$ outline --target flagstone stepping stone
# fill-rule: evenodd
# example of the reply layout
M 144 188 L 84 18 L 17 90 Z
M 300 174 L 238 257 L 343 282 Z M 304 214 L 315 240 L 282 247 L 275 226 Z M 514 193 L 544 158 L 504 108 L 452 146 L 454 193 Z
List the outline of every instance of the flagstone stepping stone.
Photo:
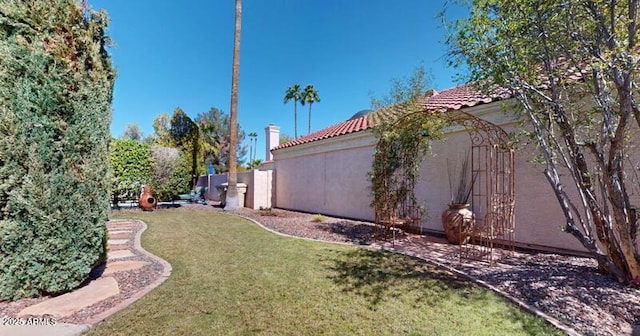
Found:
M 129 234 L 110 234 L 109 237 L 111 239 L 127 239 L 129 238 Z
M 107 245 L 120 245 L 125 244 L 130 240 L 126 239 L 109 239 L 107 243 L 109 244 Z
M 131 247 L 128 245 L 108 245 L 107 247 L 108 251 L 125 250 L 129 249 Z
M 85 333 L 90 329 L 91 325 L 83 324 L 77 325 L 79 324 L 62 323 L 55 321 L 55 318 L 42 318 L 38 317 L 34 319 L 42 324 L 40 325 L 0 325 L 0 335 L 23 336 L 49 335 L 62 336 L 81 335 Z
M 109 230 L 109 234 L 111 235 L 116 234 L 128 234 L 134 232 L 131 230 Z
M 139 226 L 135 225 L 110 225 L 106 227 L 109 229 L 128 230 L 132 230 L 137 228 Z
M 143 261 L 129 260 L 131 261 L 108 262 L 104 271 L 101 275 L 108 275 L 119 272 L 138 269 L 150 263 Z
M 56 297 L 47 300 L 35 305 L 27 307 L 18 313 L 18 317 L 29 316 L 27 315 L 40 316 L 48 314 L 58 318 L 69 316 L 80 310 L 120 293 L 117 281 L 112 277 L 102 277 L 91 282 L 86 286 L 69 293 Z
M 108 252 L 108 259 L 117 259 L 131 257 L 136 255 L 132 252 L 133 251 L 126 249 L 127 250 L 122 249 L 124 250 L 117 250 Z

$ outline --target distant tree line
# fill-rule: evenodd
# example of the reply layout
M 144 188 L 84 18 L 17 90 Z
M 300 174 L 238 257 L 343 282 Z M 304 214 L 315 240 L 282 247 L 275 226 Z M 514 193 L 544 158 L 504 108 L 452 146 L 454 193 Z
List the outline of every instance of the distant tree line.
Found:
M 198 176 L 205 174 L 209 165 L 213 165 L 215 173 L 224 173 L 228 171 L 227 165 L 230 139 L 229 128 L 230 116 L 215 107 L 206 112 L 198 114 L 195 119 L 191 118 L 178 106 L 170 116 L 165 113 L 158 114 L 153 123 L 154 133 L 145 137 L 137 124 L 133 123 L 128 124 L 121 137 L 112 140 L 111 147 L 112 181 L 111 196 L 113 205 L 124 199 L 135 199 L 139 193 L 142 185 L 150 184 L 156 197 L 161 201 L 170 201 L 178 198 L 180 194 L 188 193 L 195 186 Z M 242 143 L 245 138 L 245 132 L 238 126 L 238 145 L 236 149 L 238 165 L 244 165 L 247 152 L 247 146 Z M 247 164 L 250 169 L 257 164 L 255 159 Z

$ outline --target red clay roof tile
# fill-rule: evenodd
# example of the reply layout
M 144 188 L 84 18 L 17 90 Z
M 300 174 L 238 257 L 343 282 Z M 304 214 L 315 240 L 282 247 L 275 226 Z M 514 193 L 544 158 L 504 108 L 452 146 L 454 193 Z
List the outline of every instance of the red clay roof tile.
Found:
M 501 89 L 495 90 L 495 94 L 490 96 L 479 92 L 471 84 L 466 84 L 460 86 L 445 90 L 441 92 L 433 92 L 420 99 L 419 104 L 423 106 L 426 111 L 442 111 L 457 110 L 482 104 L 490 103 L 494 101 L 510 97 L 509 92 L 505 89 Z M 357 118 L 348 120 L 299 138 L 288 142 L 273 149 L 274 151 L 320 140 L 357 132 L 372 128 L 383 120 L 387 119 L 400 112 L 389 107 L 389 109 L 379 110 Z

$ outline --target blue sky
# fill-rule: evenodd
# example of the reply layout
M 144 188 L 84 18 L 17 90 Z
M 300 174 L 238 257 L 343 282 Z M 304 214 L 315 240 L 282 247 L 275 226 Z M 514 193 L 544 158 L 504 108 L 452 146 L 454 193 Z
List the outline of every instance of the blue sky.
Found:
M 264 128 L 269 124 L 277 124 L 283 134 L 294 135 L 293 104 L 283 104 L 285 89 L 296 83 L 302 86 L 313 83 L 322 101 L 312 105 L 312 132 L 345 120 L 358 111 L 371 107 L 371 95 L 380 97 L 388 93 L 391 79 L 410 76 L 421 61 L 432 76 L 434 89 L 441 90 L 457 85 L 455 78 L 456 70 L 446 66 L 444 32 L 436 15 L 443 8 L 444 0 L 244 0 L 243 4 L 238 121 L 245 132 L 258 132 L 257 158 L 264 158 Z M 129 122 L 136 122 L 146 135 L 153 133 L 152 122 L 162 112 L 169 114 L 179 105 L 191 118 L 214 107 L 229 113 L 235 4 L 233 0 L 195 0 L 191 1 L 143 0 L 89 0 L 89 5 L 95 9 L 106 9 L 111 20 L 109 33 L 115 44 L 109 49 L 118 74 L 115 86 L 111 131 L 113 136 L 120 136 Z M 298 107 L 298 134 L 306 135 L 308 107 Z

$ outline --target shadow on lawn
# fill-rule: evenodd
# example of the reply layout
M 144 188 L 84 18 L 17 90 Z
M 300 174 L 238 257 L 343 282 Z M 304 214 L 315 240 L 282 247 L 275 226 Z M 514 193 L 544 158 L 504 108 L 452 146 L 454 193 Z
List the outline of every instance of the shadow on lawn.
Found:
M 339 222 L 324 222 L 316 225 L 321 230 L 344 236 L 345 240 L 360 245 L 370 245 L 373 241 L 374 226 L 360 223 L 353 223 L 346 221 L 341 221 Z
M 416 259 L 387 252 L 367 249 L 357 249 L 353 251 L 337 253 L 334 259 L 330 261 L 329 269 L 335 274 L 329 278 L 342 288 L 344 292 L 351 292 L 362 296 L 368 300 L 371 309 L 375 309 L 383 301 L 402 295 L 406 295 L 415 301 L 415 305 L 421 304 L 431 305 L 442 301 L 454 299 L 457 295 L 464 300 L 485 300 L 487 293 L 466 281 L 461 279 L 450 273 Z

